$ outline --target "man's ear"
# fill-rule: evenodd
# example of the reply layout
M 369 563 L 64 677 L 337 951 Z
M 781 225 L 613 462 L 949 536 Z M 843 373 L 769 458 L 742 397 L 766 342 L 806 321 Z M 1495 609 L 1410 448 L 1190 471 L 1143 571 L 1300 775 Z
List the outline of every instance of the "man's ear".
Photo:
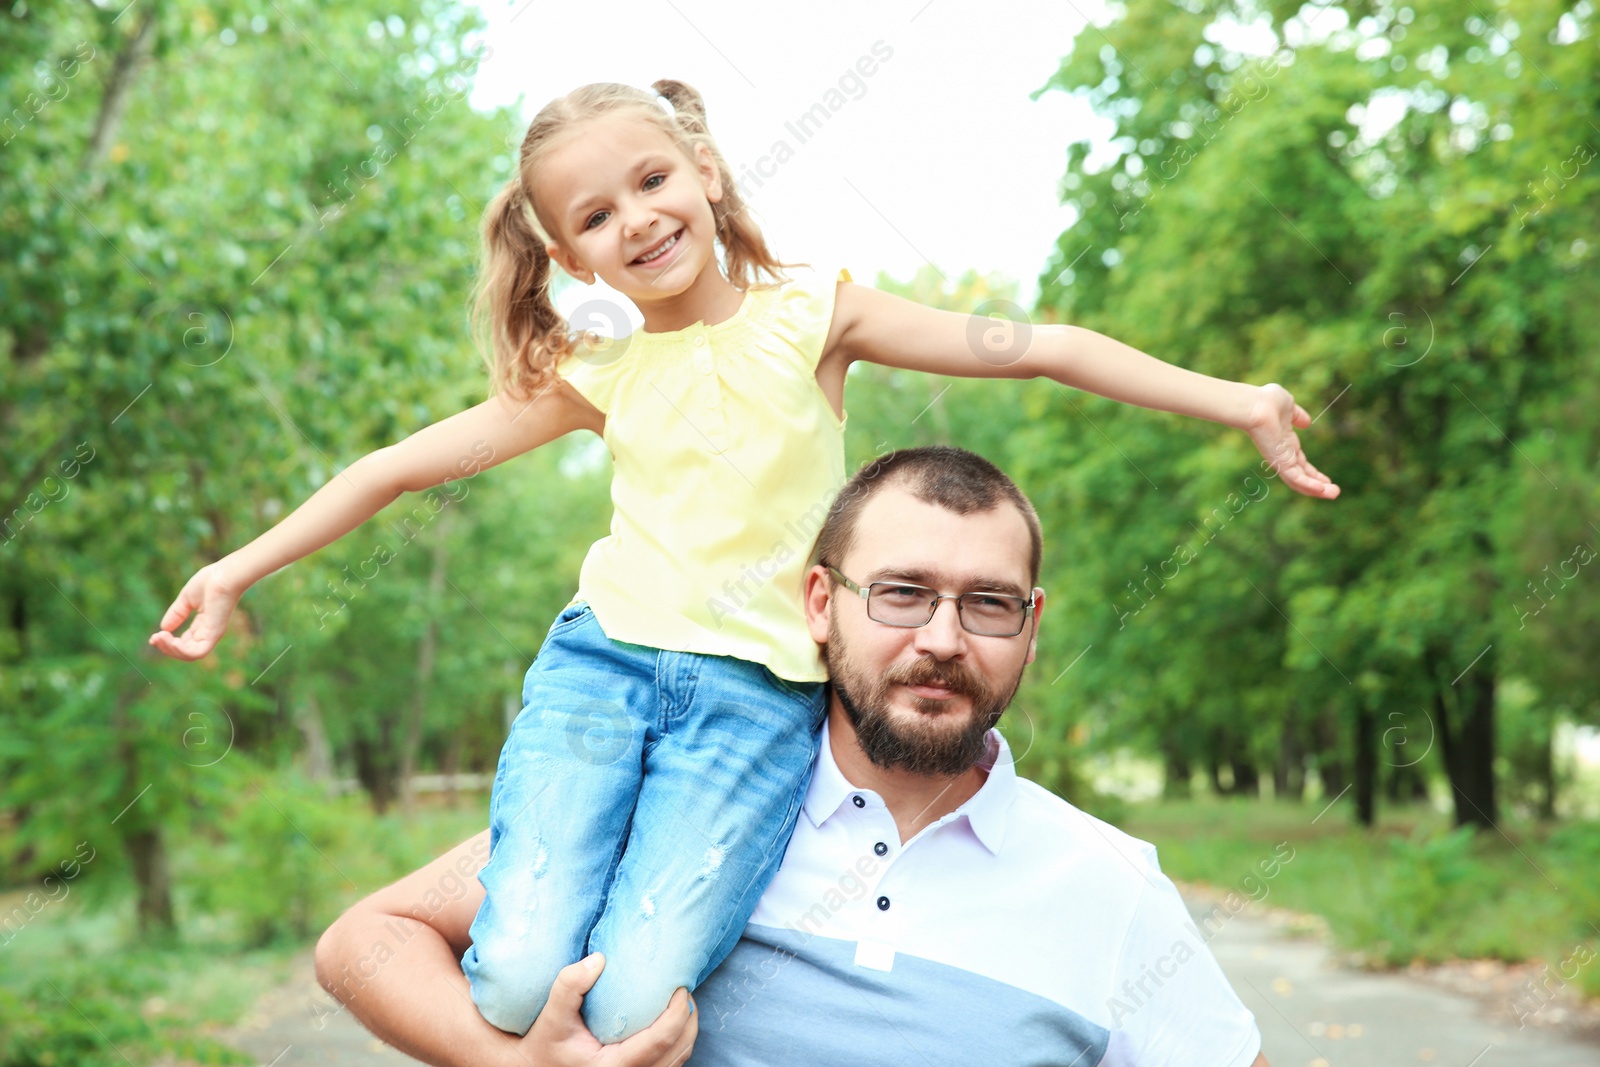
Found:
M 1043 590 L 1036 587 L 1032 592 L 1035 605 L 1032 615 L 1032 628 L 1029 640 L 1029 645 L 1025 665 L 1031 664 L 1035 659 L 1037 648 L 1037 636 L 1045 602 L 1045 594 Z
M 815 564 L 807 573 L 803 589 L 804 606 L 809 633 L 819 645 L 826 645 L 829 631 L 828 608 L 832 593 L 832 583 L 826 568 Z
M 719 202 L 723 196 L 721 178 L 718 167 L 708 148 L 703 144 L 695 144 L 695 162 L 705 184 L 708 200 L 713 203 Z
M 591 286 L 596 280 L 594 272 L 585 268 L 574 256 L 557 243 L 547 241 L 545 248 L 548 258 L 559 266 L 574 279 Z

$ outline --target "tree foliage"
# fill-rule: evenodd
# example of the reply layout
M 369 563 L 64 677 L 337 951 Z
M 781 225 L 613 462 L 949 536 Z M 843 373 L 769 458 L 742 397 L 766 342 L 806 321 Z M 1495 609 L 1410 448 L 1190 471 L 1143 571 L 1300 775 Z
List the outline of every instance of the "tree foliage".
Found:
M 1242 747 L 1260 762 L 1338 737 L 1368 820 L 1377 779 L 1428 759 L 1449 777 L 1458 821 L 1491 826 L 1497 819 L 1497 707 L 1512 680 L 1537 694 L 1523 713 L 1546 723 L 1517 736 L 1548 751 L 1551 717 L 1596 720 L 1594 600 L 1579 594 L 1596 541 L 1596 318 L 1595 221 L 1600 205 L 1593 6 L 1519 1 L 1484 11 L 1470 3 L 1305 5 L 1135 0 L 1104 28 L 1087 27 L 1046 89 L 1082 93 L 1117 126 L 1108 152 L 1074 143 L 1063 188 L 1080 214 L 1040 281 L 1052 311 L 1209 374 L 1288 384 L 1318 420 L 1303 436 L 1313 459 L 1346 488 L 1336 505 L 1274 495 L 1262 505 L 1233 498 L 1256 472 L 1242 442 L 1091 401 L 1051 400 L 1026 456 L 1075 458 L 1051 491 L 1069 555 L 1106 561 L 1066 580 L 1095 652 L 1078 669 L 1078 683 L 1118 713 L 1107 721 L 1201 760 Z M 1170 545 L 1194 548 L 1193 567 L 1168 564 Z
M 382 802 L 397 793 L 397 770 L 455 758 L 492 766 L 504 720 L 503 692 L 514 692 L 549 619 L 572 590 L 581 549 L 603 526 L 604 475 L 582 468 L 564 474 L 560 452 L 398 502 L 365 529 L 251 590 L 221 648 L 199 664 L 176 664 L 146 652 L 144 641 L 189 573 L 261 532 L 356 458 L 477 401 L 486 383 L 468 335 L 465 304 L 477 258 L 476 221 L 491 190 L 509 171 L 515 116 L 473 112 L 465 100 L 476 65 L 489 57 L 475 12 L 456 4 L 209 3 L 155 0 L 125 9 L 18 5 L 0 21 L 0 96 L 14 105 L 0 158 L 0 439 L 6 459 L 0 481 L 0 605 L 0 806 L 17 824 L 3 839 L 14 877 L 47 871 L 81 839 L 98 849 L 97 878 L 131 872 L 141 892 L 140 917 L 153 933 L 174 927 L 167 842 L 226 820 L 244 779 L 326 742 L 322 773 L 358 773 Z

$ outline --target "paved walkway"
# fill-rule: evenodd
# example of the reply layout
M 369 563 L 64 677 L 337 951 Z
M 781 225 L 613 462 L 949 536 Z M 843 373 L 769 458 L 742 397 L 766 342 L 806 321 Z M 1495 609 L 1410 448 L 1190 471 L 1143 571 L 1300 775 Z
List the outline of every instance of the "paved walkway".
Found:
M 1274 1067 L 1369 1067 L 1422 1064 L 1450 1067 L 1595 1067 L 1600 1064 L 1600 1045 L 1585 1043 L 1549 1027 L 1529 1025 L 1521 1030 L 1506 1001 L 1477 999 L 1401 973 L 1371 973 L 1337 967 L 1328 949 L 1314 940 L 1286 938 L 1273 924 L 1244 911 L 1218 930 L 1209 945 L 1245 1004 L 1254 1012 L 1263 1036 L 1263 1050 Z
M 1518 1029 L 1514 1018 L 1502 1007 L 1405 974 L 1376 974 L 1337 967 L 1327 949 L 1314 940 L 1290 938 L 1268 920 L 1246 910 L 1218 930 L 1209 945 L 1247 1006 L 1256 1014 L 1271 1067 L 1369 1067 L 1428 1064 L 1438 1067 L 1598 1067 L 1600 1044 L 1589 1044 L 1547 1026 Z M 314 981 L 308 952 L 299 971 L 305 978 L 266 994 L 229 1039 L 270 1067 L 396 1067 L 417 1062 L 382 1045 L 346 1013 L 335 1011 L 334 1003 Z

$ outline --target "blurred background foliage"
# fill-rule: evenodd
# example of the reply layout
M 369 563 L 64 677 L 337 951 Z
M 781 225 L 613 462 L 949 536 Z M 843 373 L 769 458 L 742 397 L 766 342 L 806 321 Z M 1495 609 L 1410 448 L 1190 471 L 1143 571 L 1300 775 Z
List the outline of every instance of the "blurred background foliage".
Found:
M 1282 837 L 1314 840 L 1275 884 L 1281 901 L 1326 915 L 1337 939 L 1383 964 L 1464 954 L 1560 958 L 1600 920 L 1594 803 L 1560 739 L 1600 721 L 1597 355 L 1600 94 L 1592 1 L 1327 3 L 1132 0 L 1073 41 L 1043 92 L 1084 93 L 1117 128 L 1108 149 L 1063 128 L 1062 196 L 1080 210 L 1025 310 L 1007 279 L 926 271 L 875 285 L 942 308 L 1088 326 L 1198 371 L 1289 386 L 1315 416 L 1306 450 L 1346 491 L 1334 505 L 1295 497 L 1264 472 L 1243 435 L 1034 382 L 947 380 L 858 366 L 848 388 L 850 465 L 892 448 L 946 442 L 982 452 L 1016 477 L 1042 512 L 1049 605 L 1039 658 L 1004 726 L 1027 775 L 1157 841 L 1174 875 L 1229 884 Z M 475 831 L 521 677 L 608 518 L 608 456 L 598 441 L 570 439 L 464 482 L 402 499 L 367 526 L 251 590 L 219 650 L 193 666 L 147 653 L 143 640 L 189 574 L 265 529 L 351 461 L 479 400 L 487 384 L 465 327 L 481 208 L 510 170 L 518 116 L 468 108 L 478 15 L 458 3 L 150 0 L 131 6 L 13 4 L 0 21 L 0 864 L 0 1065 L 117 1062 L 121 1053 L 225 1063 L 236 1054 L 204 1032 L 241 1011 L 257 979 L 315 937 L 342 906 Z M 423 794 L 421 774 L 460 786 Z

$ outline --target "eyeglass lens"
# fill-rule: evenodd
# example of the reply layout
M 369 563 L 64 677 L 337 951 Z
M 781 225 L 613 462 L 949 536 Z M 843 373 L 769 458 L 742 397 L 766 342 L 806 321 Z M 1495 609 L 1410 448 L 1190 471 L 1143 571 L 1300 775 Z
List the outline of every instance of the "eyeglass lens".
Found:
M 1025 619 L 1028 601 L 1005 595 L 968 592 L 956 602 L 961 623 L 970 633 L 992 636 L 1013 636 L 1020 632 Z M 869 586 L 868 615 L 876 621 L 895 626 L 922 626 L 930 620 L 938 592 L 923 587 L 878 583 Z

